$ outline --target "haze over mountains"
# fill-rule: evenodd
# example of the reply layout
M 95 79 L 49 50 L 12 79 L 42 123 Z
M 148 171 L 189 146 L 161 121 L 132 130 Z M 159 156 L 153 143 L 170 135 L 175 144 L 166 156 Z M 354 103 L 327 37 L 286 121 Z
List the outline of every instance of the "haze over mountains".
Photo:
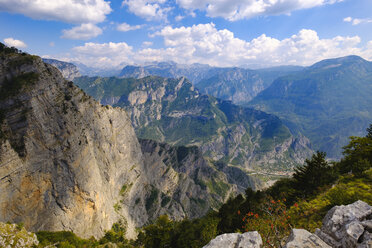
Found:
M 347 57 L 325 60 L 315 64 L 299 72 L 276 79 L 267 89 L 263 91 L 254 99 L 248 105 L 276 115 L 280 117 L 289 126 L 291 130 L 299 131 L 309 138 L 316 149 L 324 151 L 332 158 L 339 158 L 341 154 L 341 147 L 346 145 L 349 136 L 363 136 L 366 128 L 372 120 L 372 62 L 367 61 L 357 56 L 349 56 Z
M 284 66 L 264 69 L 254 70 L 236 67 L 226 68 L 212 67 L 208 65 L 199 64 L 183 65 L 172 62 L 162 62 L 144 66 L 125 66 L 118 76 L 124 78 L 142 78 L 150 75 L 171 78 L 187 77 L 202 93 L 208 94 L 224 100 L 230 100 L 236 104 L 243 104 L 248 102 L 261 91 L 270 85 L 274 79 L 280 76 L 303 69 L 303 67 L 297 66 Z
M 240 68 L 219 68 L 201 64 L 181 65 L 171 62 L 164 62 L 143 66 L 125 66 L 118 76 L 123 77 L 141 78 L 150 75 L 156 75 L 164 77 L 178 78 L 184 76 L 189 79 L 201 93 L 211 95 L 224 100 L 229 100 L 238 105 L 250 106 L 276 115 L 282 119 L 294 134 L 302 134 L 309 138 L 315 150 L 319 149 L 328 152 L 329 156 L 336 159 L 340 157 L 341 147 L 346 144 L 349 136 L 356 135 L 363 135 L 364 131 L 371 119 L 371 110 L 366 106 L 371 106 L 369 95 L 371 91 L 370 62 L 355 55 L 341 58 L 321 61 L 309 67 L 285 66 L 255 70 Z

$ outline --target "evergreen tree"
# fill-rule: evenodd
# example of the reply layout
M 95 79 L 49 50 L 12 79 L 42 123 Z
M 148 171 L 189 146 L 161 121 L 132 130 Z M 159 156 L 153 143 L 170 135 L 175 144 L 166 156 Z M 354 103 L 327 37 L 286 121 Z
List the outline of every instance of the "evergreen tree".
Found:
M 337 177 L 334 172 L 333 168 L 331 166 L 326 160 L 326 153 L 324 152 L 317 151 L 312 157 L 311 159 L 305 159 L 305 165 L 301 167 L 295 169 L 295 172 L 293 176 L 295 186 L 297 191 L 299 191 L 301 197 L 306 197 L 316 192 L 319 187 L 332 183 Z

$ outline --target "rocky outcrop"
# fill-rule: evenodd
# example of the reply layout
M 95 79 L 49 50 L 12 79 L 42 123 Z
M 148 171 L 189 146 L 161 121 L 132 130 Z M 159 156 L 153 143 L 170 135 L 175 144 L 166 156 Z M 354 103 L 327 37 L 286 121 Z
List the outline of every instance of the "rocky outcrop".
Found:
M 327 214 L 323 220 L 323 224 L 321 229 L 317 229 L 315 233 L 330 245 L 333 247 L 368 247 L 368 243 L 372 244 L 371 230 L 372 214 L 372 207 L 362 201 L 358 201 L 354 203 L 346 206 L 342 205 L 333 207 Z
M 236 233 L 223 234 L 218 236 L 207 244 L 207 245 L 202 248 L 254 248 L 258 248 L 262 247 L 262 239 L 260 235 L 257 231 L 253 232 L 247 232 L 242 234 Z
M 358 201 L 346 206 L 342 205 L 333 207 L 326 215 L 323 220 L 323 224 L 321 229 L 317 229 L 315 233 L 313 234 L 303 229 L 293 229 L 284 247 L 287 248 L 368 248 L 372 247 L 372 207 L 363 201 Z M 262 242 L 261 237 L 256 231 L 242 234 L 236 233 L 219 235 L 203 248 L 226 247 L 262 247 Z M 242 240 L 249 240 L 249 243 L 243 245 Z M 243 238 L 244 235 L 250 238 Z M 252 244 L 257 244 L 257 246 L 252 246 Z
M 43 61 L 56 67 L 62 74 L 64 78 L 70 81 L 77 77 L 80 77 L 81 75 L 78 69 L 74 64 L 66 62 L 53 59 L 45 59 L 44 57 Z
M 27 232 L 26 229 L 19 225 L 13 224 L 7 224 L 0 222 L 0 247 L 9 248 L 13 247 L 15 248 L 32 247 L 36 247 L 39 243 L 38 239 L 34 233 Z
M 136 227 L 145 223 L 148 219 L 145 206 L 136 204 L 138 198 L 144 203 L 146 194 L 143 186 L 149 180 L 140 172 L 144 172 L 141 149 L 127 114 L 122 109 L 102 106 L 70 82 L 66 81 L 55 67 L 44 63 L 40 58 L 24 54 L 3 54 L 0 58 L 0 110 L 1 114 L 0 147 L 0 221 L 17 223 L 22 222 L 29 231 L 46 230 L 69 230 L 83 237 L 100 236 L 116 222 L 122 220 L 127 224 L 128 236 L 134 237 Z M 130 183 L 132 186 L 126 193 L 125 199 L 119 196 L 123 186 Z

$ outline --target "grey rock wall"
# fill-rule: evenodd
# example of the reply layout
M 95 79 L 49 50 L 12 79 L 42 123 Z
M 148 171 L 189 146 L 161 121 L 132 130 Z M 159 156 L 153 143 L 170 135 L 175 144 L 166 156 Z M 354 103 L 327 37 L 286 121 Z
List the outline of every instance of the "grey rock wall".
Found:
M 147 220 L 147 213 L 144 206 L 135 204 L 135 199 L 146 197 L 143 186 L 148 180 L 141 173 L 143 166 L 141 149 L 127 114 L 119 108 L 104 107 L 89 97 L 81 90 L 65 80 L 55 67 L 43 63 L 38 56 L 24 64 L 20 54 L 0 58 L 0 85 L 3 89 L 11 83 L 15 85 L 22 77 L 26 78 L 22 86 L 1 97 L 0 108 L 2 116 L 1 125 L 0 154 L 0 221 L 16 223 L 23 222 L 29 231 L 48 230 L 70 230 L 83 237 L 102 236 L 105 230 L 110 229 L 113 223 L 121 219 L 126 222 L 128 229 L 128 236 L 133 237 L 135 233 L 135 227 L 144 224 Z M 121 199 L 119 193 L 122 187 L 129 182 L 133 185 L 127 194 L 125 199 Z M 38 75 L 36 80 L 29 80 L 26 76 L 29 72 Z M 120 208 L 114 208 L 119 201 L 124 202 Z

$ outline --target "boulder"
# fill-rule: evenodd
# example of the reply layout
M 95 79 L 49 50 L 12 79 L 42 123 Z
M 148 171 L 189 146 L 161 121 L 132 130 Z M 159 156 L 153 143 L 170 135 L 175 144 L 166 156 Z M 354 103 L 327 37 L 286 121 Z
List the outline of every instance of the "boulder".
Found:
M 263 243 L 260 234 L 256 231 L 252 232 L 248 232 L 241 234 L 237 233 L 233 233 L 223 234 L 218 236 L 214 239 L 212 240 L 205 246 L 202 248 L 222 248 L 220 247 L 227 248 L 258 248 L 262 247 Z
M 306 230 L 302 229 L 293 229 L 289 237 L 285 246 L 285 248 L 332 248 L 322 240 L 316 235 L 311 233 Z
M 370 239 L 368 233 L 371 224 L 370 220 L 372 213 L 372 207 L 366 203 L 360 200 L 346 206 L 342 205 L 333 207 L 326 215 L 323 220 L 323 224 L 321 230 L 317 230 L 316 234 L 326 242 L 333 247 L 341 247 L 346 248 L 359 247 L 363 242 L 368 243 Z M 366 234 L 363 233 L 367 232 Z

